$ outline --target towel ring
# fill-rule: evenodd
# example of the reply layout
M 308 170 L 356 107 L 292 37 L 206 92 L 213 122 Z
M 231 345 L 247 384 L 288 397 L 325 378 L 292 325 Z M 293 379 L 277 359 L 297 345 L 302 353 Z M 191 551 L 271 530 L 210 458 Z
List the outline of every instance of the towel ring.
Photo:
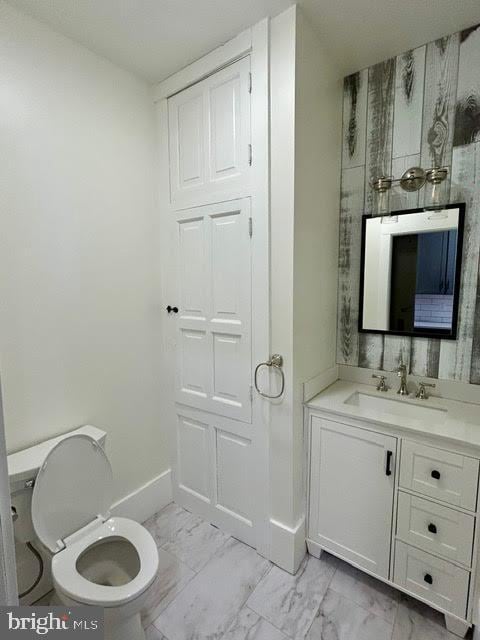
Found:
M 254 378 L 254 382 L 255 388 L 258 394 L 265 398 L 272 399 L 276 399 L 282 396 L 284 392 L 285 386 L 285 377 L 283 369 L 283 357 L 278 354 L 274 354 L 268 361 L 259 363 L 255 369 Z M 262 392 L 259 388 L 257 379 L 259 370 L 264 366 L 271 367 L 275 369 L 280 372 L 281 378 L 281 389 L 279 393 L 275 395 L 270 395 Z

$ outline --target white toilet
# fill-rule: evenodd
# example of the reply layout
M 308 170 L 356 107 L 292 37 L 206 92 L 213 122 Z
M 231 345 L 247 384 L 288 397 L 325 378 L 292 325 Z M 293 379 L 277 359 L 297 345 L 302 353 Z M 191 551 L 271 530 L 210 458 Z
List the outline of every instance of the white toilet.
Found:
M 143 526 L 130 519 L 110 516 L 109 511 L 112 501 L 112 470 L 103 448 L 89 435 L 74 435 L 61 440 L 47 455 L 37 475 L 32 497 L 32 519 L 35 532 L 41 542 L 52 554 L 52 576 L 58 599 L 67 606 L 92 605 L 103 607 L 105 614 L 105 638 L 109 640 L 146 640 L 141 624 L 140 612 L 148 596 L 149 588 L 154 581 L 158 567 L 158 551 L 152 536 Z

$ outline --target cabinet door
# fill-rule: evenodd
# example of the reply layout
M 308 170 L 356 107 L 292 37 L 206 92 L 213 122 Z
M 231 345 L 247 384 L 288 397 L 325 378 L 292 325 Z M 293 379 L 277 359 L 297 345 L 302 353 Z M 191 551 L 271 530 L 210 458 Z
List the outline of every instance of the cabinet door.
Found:
M 247 56 L 168 99 L 171 202 L 175 210 L 217 202 L 250 194 L 250 95 L 249 91 L 250 57 Z
M 396 438 L 371 431 L 349 426 L 314 416 L 311 420 L 311 461 L 309 537 L 326 549 L 384 578 L 388 578 L 392 525 L 395 465 L 397 442 Z

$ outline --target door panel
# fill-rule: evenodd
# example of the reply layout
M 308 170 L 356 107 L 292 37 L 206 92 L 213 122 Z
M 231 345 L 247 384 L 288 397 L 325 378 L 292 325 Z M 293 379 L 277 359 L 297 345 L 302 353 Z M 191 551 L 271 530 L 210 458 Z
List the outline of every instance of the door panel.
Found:
M 189 317 L 204 319 L 207 312 L 206 272 L 205 268 L 206 258 L 206 244 L 204 218 L 188 220 L 180 220 L 178 230 L 178 267 L 181 272 L 179 293 L 180 297 L 180 304 L 184 314 Z
M 204 182 L 205 178 L 204 173 L 204 135 L 203 131 L 204 121 L 204 106 L 202 93 L 195 95 L 189 100 L 182 100 L 178 106 L 176 113 L 177 117 L 178 145 L 178 168 L 177 166 L 179 184 L 185 189 L 191 188 Z
M 217 469 L 217 506 L 227 510 L 238 518 L 243 518 L 250 527 L 252 524 L 252 494 L 250 484 L 250 478 L 246 477 L 245 471 L 248 467 L 251 454 L 251 440 L 217 429 L 216 433 Z
M 249 163 L 250 127 L 250 95 L 249 90 L 250 56 L 242 59 L 178 94 L 168 100 L 171 202 L 175 209 L 201 205 L 250 194 L 250 167 Z
M 210 502 L 209 459 L 209 429 L 208 424 L 180 415 L 178 417 L 177 440 L 177 474 L 180 487 L 205 501 Z
M 251 257 L 249 227 L 250 200 L 244 199 L 184 211 L 177 216 L 178 230 L 178 269 L 180 301 L 177 323 L 177 379 L 176 402 L 247 422 L 251 421 Z
M 229 178 L 239 174 L 242 169 L 242 161 L 241 139 L 238 133 L 241 128 L 241 79 L 240 74 L 235 74 L 232 78 L 231 74 L 226 80 L 221 80 L 209 90 L 210 122 L 210 179 L 214 181 Z
M 249 424 L 187 407 L 178 407 L 177 419 L 177 477 L 173 487 L 176 502 L 200 515 L 226 532 L 251 545 L 256 545 L 253 495 L 255 495 L 254 479 L 253 426 Z
M 389 565 L 393 507 L 394 469 L 397 443 L 396 438 L 334 422 L 317 417 L 312 417 L 311 427 L 312 443 L 310 537 L 323 547 L 384 578 L 389 578 Z M 391 474 L 387 475 L 387 452 L 391 452 L 390 468 Z
M 183 394 L 191 394 L 198 398 L 207 399 L 209 391 L 209 385 L 208 374 L 203 365 L 208 355 L 207 334 L 203 331 L 195 331 L 188 329 L 183 329 L 179 339 L 179 349 L 181 361 L 180 366 L 181 377 L 180 386 Z

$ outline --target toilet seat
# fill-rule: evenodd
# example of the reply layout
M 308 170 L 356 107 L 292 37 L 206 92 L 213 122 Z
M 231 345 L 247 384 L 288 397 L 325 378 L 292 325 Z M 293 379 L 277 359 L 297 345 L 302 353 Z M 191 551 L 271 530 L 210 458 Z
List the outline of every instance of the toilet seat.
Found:
M 109 607 L 119 606 L 128 602 L 142 594 L 154 581 L 158 567 L 158 553 L 156 545 L 151 535 L 143 526 L 132 520 L 119 517 L 112 517 L 88 533 L 80 537 L 54 556 L 52 563 L 52 573 L 55 586 L 72 599 L 80 603 Z M 78 558 L 93 545 L 100 541 L 106 542 L 109 538 L 114 539 L 123 538 L 133 545 L 140 559 L 140 568 L 138 574 L 127 584 L 120 586 L 104 586 L 93 583 L 79 573 L 76 566 Z
M 101 517 L 106 521 L 110 515 L 109 511 L 113 498 L 113 476 L 111 466 L 103 449 L 92 437 L 78 434 L 62 440 L 48 453 L 37 475 L 32 496 L 32 521 L 35 532 L 42 543 L 53 553 L 60 551 L 65 547 L 65 539 Z
M 52 553 L 52 576 L 58 591 L 79 604 L 118 607 L 131 603 L 144 593 L 155 579 L 159 563 L 157 546 L 151 534 L 141 525 L 130 519 L 110 516 L 109 509 L 112 502 L 112 472 L 110 464 L 102 447 L 90 436 L 78 434 L 62 440 L 50 451 L 38 473 L 32 494 L 32 522 L 38 538 Z M 82 554 L 98 543 L 115 542 L 119 540 L 128 541 L 137 553 L 139 564 L 138 573 L 128 582 L 119 586 L 97 584 L 82 575 L 77 568 L 77 562 Z M 104 560 L 114 562 L 120 558 L 113 553 L 109 557 L 107 545 Z

